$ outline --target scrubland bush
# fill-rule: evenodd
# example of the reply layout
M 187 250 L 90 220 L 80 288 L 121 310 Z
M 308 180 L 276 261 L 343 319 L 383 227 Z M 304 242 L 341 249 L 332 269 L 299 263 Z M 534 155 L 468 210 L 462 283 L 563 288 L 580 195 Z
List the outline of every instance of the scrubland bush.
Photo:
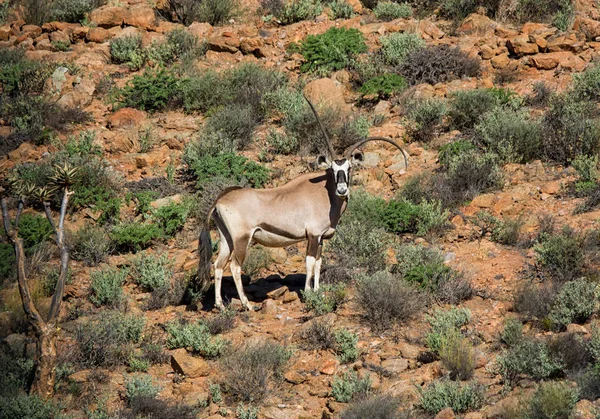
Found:
M 377 6 L 372 10 L 377 18 L 384 21 L 389 21 L 400 18 L 409 18 L 412 14 L 412 9 L 408 3 L 397 3 L 389 1 L 381 1 L 377 3 Z
M 345 0 L 333 0 L 328 5 L 332 14 L 334 19 L 350 19 L 353 15 L 353 7 Z
M 338 358 L 342 364 L 356 361 L 359 355 L 359 351 L 357 347 L 358 339 L 358 335 L 344 328 L 340 328 L 334 332 L 334 347 L 338 356 Z
M 517 312 L 525 315 L 531 318 L 536 318 L 542 320 L 547 318 L 555 301 L 558 290 L 558 286 L 554 284 L 541 284 L 537 285 L 529 281 L 522 283 L 515 291 L 514 302 L 514 307 Z
M 572 162 L 573 168 L 577 171 L 578 179 L 575 183 L 575 190 L 578 195 L 587 195 L 593 192 L 598 186 L 598 182 L 600 179 L 600 172 L 598 169 L 598 164 L 599 160 L 598 156 L 590 156 L 582 155 L 576 157 Z
M 550 381 L 541 383 L 533 395 L 528 406 L 527 418 L 537 419 L 552 418 L 569 418 L 579 397 L 577 389 L 571 387 L 565 382 Z
M 260 246 L 254 246 L 249 248 L 247 254 L 242 267 L 242 271 L 248 276 L 252 278 L 259 274 L 264 270 L 268 268 L 272 261 L 271 255 L 264 247 Z
M 507 385 L 514 385 L 520 376 L 525 375 L 537 380 L 549 378 L 559 373 L 564 366 L 559 360 L 553 359 L 548 347 L 545 342 L 531 338 L 524 338 L 517 343 L 509 348 L 503 355 L 499 356 L 497 360 L 499 371 Z
M 145 59 L 142 49 L 142 40 L 141 35 L 127 35 L 117 38 L 113 38 L 110 42 L 110 48 L 111 58 L 114 63 L 121 64 L 127 64 L 132 69 L 137 70 L 143 66 Z
M 572 323 L 582 323 L 588 320 L 590 316 L 594 313 L 597 303 L 596 295 L 597 285 L 584 278 L 580 279 L 568 282 L 562 287 L 556 298 L 549 314 L 549 318 L 557 328 L 562 329 Z
M 171 349 L 178 348 L 189 348 L 195 353 L 207 358 L 216 358 L 222 354 L 228 342 L 219 337 L 213 337 L 205 324 L 201 322 L 193 323 L 172 322 L 167 324 L 166 330 L 169 335 L 167 342 L 167 347 Z
M 171 405 L 164 401 L 153 397 L 139 395 L 128 401 L 128 408 L 118 412 L 118 419 L 136 419 L 142 417 L 151 419 L 156 418 L 167 418 L 190 419 L 196 419 L 198 412 L 197 407 L 179 404 Z M 106 419 L 106 416 L 92 417 L 88 419 Z
M 4 280 L 0 282 L 0 288 L 3 281 L 13 281 L 16 277 L 16 260 L 14 248 L 13 246 L 7 243 L 0 243 L 0 276 Z
M 304 72 L 310 72 L 317 71 L 325 73 L 332 71 L 340 70 L 349 66 L 351 59 L 359 53 L 366 52 L 367 48 L 362 33 L 356 29 L 337 28 L 333 27 L 321 35 L 309 35 L 301 42 L 300 49 L 305 61 L 300 68 Z
M 341 234 L 336 234 L 328 243 L 328 247 L 336 263 L 350 270 L 357 269 L 362 269 L 368 272 L 375 272 L 384 268 L 385 264 L 385 250 L 387 246 L 384 229 L 374 229 L 369 226 L 358 221 L 351 221 L 347 223 L 338 224 L 337 231 Z
M 47 218 L 44 216 L 25 213 L 20 217 L 19 226 L 19 236 L 23 241 L 24 248 L 27 254 L 30 255 L 42 244 L 50 239 L 53 234 L 53 230 Z
M 354 400 L 362 400 L 368 396 L 371 388 L 371 381 L 368 375 L 363 378 L 360 378 L 355 371 L 350 371 L 341 376 L 335 376 L 331 384 L 331 396 L 338 402 L 347 403 Z
M 132 275 L 133 281 L 146 291 L 152 291 L 158 288 L 163 288 L 168 286 L 170 282 L 170 278 L 173 274 L 172 267 L 172 263 L 169 259 L 168 254 L 164 253 L 160 255 L 146 253 L 142 253 L 132 260 Z
M 455 413 L 462 413 L 473 410 L 477 410 L 482 407 L 484 400 L 484 387 L 475 383 L 462 384 L 447 380 L 438 380 L 428 385 L 425 389 L 421 390 L 421 397 L 420 404 L 421 408 L 433 415 L 448 407 L 452 408 Z
M 127 315 L 117 311 L 104 312 L 87 322 L 78 324 L 74 334 L 77 345 L 77 351 L 75 355 L 75 362 L 84 367 L 105 367 L 125 364 L 133 353 L 133 345 L 141 340 L 145 321 L 143 317 L 131 314 Z
M 475 367 L 475 356 L 473 347 L 469 340 L 458 334 L 451 333 L 443 340 L 439 350 L 439 356 L 444 367 L 449 371 L 449 375 L 451 379 L 466 380 L 472 378 Z
M 113 249 L 112 244 L 108 235 L 103 229 L 88 225 L 79 229 L 73 236 L 71 240 L 72 242 L 70 253 L 71 257 L 75 260 L 83 262 L 86 266 L 96 266 L 105 261 Z
M 136 252 L 148 247 L 153 241 L 163 238 L 164 234 L 163 230 L 155 224 L 147 224 L 135 222 L 124 222 L 113 227 L 109 234 L 117 250 L 121 252 L 126 252 L 131 251 Z
M 589 341 L 585 340 L 579 335 L 567 332 L 554 335 L 549 338 L 547 343 L 551 357 L 559 362 L 563 367 L 563 372 L 569 376 L 572 376 L 584 370 L 589 365 L 593 358 L 589 348 Z
M 164 69 L 156 71 L 145 71 L 143 75 L 135 75 L 132 81 L 128 83 L 125 87 L 118 92 L 118 99 L 120 106 L 127 107 L 131 107 L 150 112 L 163 110 L 178 100 L 180 93 L 182 80 Z
M 448 115 L 450 128 L 462 131 L 469 130 L 475 127 L 480 120 L 485 114 L 493 109 L 500 104 L 498 98 L 493 89 L 475 89 L 471 90 L 458 91 L 453 94 L 449 103 Z
M 364 95 L 376 95 L 381 98 L 386 98 L 393 94 L 400 92 L 407 87 L 406 81 L 402 77 L 395 74 L 387 74 L 370 79 L 363 84 L 360 89 L 360 93 Z
M 480 71 L 480 66 L 478 61 L 474 58 L 470 58 L 458 48 L 453 48 L 447 45 L 438 45 L 414 50 L 407 55 L 402 63 L 398 67 L 399 73 L 407 80 L 410 85 L 415 85 L 421 83 L 437 84 L 437 83 L 450 81 L 464 77 L 474 77 L 478 75 Z
M 322 11 L 321 0 L 300 0 L 296 1 L 280 0 L 261 0 L 261 7 L 263 14 L 271 15 L 284 24 L 289 24 L 299 22 L 305 20 L 311 20 L 317 17 Z
M 523 338 L 523 323 L 515 318 L 507 318 L 504 323 L 504 327 L 501 336 L 501 341 L 509 346 L 513 346 L 519 343 Z
M 410 136 L 415 140 L 425 143 L 429 143 L 439 131 L 443 121 L 443 118 L 447 111 L 445 102 L 434 98 L 422 99 L 408 104 L 407 109 L 407 117 L 414 123 L 408 130 Z
M 481 237 L 485 237 L 489 233 L 492 241 L 502 244 L 509 245 L 515 245 L 518 243 L 520 235 L 520 230 L 524 223 L 521 218 L 513 219 L 506 219 L 502 220 L 495 217 L 485 211 L 479 211 L 471 218 L 471 222 L 481 230 Z
M 174 16 L 180 22 L 187 26 L 195 22 L 206 22 L 214 26 L 225 23 L 235 16 L 238 12 L 239 0 L 204 0 L 200 2 L 193 0 L 168 0 L 167 4 L 169 12 L 169 17 Z
M 365 418 L 378 419 L 400 419 L 400 415 L 398 409 L 400 405 L 400 401 L 396 398 L 389 395 L 378 395 L 358 402 L 349 406 L 341 414 L 341 419 L 361 419 Z
M 0 397 L 0 418 L 11 419 L 45 419 L 59 417 L 59 413 L 60 409 L 51 401 L 45 400 L 36 395 L 28 395 L 23 393 L 13 397 Z
M 566 282 L 582 276 L 585 265 L 584 238 L 570 229 L 565 229 L 559 234 L 553 235 L 542 241 L 534 247 L 536 254 L 538 264 L 544 273 L 554 280 L 561 282 Z
M 308 349 L 320 349 L 325 350 L 335 348 L 335 340 L 333 324 L 321 318 L 315 318 L 301 331 L 300 336 L 303 344 Z
M 242 400 L 260 402 L 283 376 L 284 370 L 292 354 L 290 350 L 275 342 L 269 341 L 262 342 L 250 342 L 243 346 L 234 348 L 227 353 L 221 360 L 222 379 L 227 392 L 236 398 Z
M 152 377 L 149 375 L 139 375 L 133 377 L 125 382 L 126 398 L 130 404 L 135 398 L 142 397 L 153 398 L 157 396 L 161 388 L 153 383 Z
M 442 179 L 442 183 L 439 192 L 444 205 L 463 202 L 470 200 L 481 193 L 500 188 L 503 183 L 503 178 L 501 170 L 498 164 L 498 159 L 496 155 L 487 153 L 482 154 L 472 150 L 460 154 L 449 161 L 447 170 Z
M 346 298 L 346 288 L 344 284 L 334 284 L 332 285 L 324 285 L 317 290 L 311 290 L 301 291 L 307 311 L 312 311 L 315 316 L 321 316 L 333 312 L 343 304 Z
M 128 274 L 128 271 L 123 269 L 108 267 L 106 267 L 101 269 L 93 271 L 91 274 L 91 283 L 90 288 L 91 292 L 90 297 L 90 301 L 97 306 L 106 305 L 112 307 L 118 307 L 122 302 L 124 297 L 122 287 Z
M 579 100 L 589 100 L 596 101 L 600 100 L 600 66 L 592 66 L 579 73 L 573 75 L 573 93 Z
M 188 199 L 184 199 L 183 202 L 178 202 L 180 203 L 173 202 L 156 209 L 152 214 L 152 221 L 160 227 L 167 237 L 173 237 L 176 233 L 182 229 L 186 221 L 190 211 L 191 203 Z
M 468 309 L 454 307 L 448 311 L 436 310 L 432 316 L 427 316 L 427 320 L 431 327 L 431 332 L 427 335 L 426 340 L 429 347 L 432 351 L 437 353 L 443 346 L 446 339 L 454 334 L 460 335 L 460 329 L 469 322 L 471 314 Z
M 420 292 L 404 281 L 400 276 L 394 275 L 386 271 L 380 271 L 371 275 L 367 274 L 361 275 L 356 282 L 356 300 L 358 305 L 362 310 L 364 318 L 370 326 L 377 330 L 387 330 L 397 322 L 405 321 L 421 310 L 426 302 L 426 297 Z

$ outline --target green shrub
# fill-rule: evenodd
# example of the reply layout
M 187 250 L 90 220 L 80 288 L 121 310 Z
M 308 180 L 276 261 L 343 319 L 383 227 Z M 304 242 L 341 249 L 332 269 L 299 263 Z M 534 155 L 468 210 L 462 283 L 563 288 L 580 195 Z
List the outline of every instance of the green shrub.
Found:
M 558 293 L 558 289 L 557 285 L 552 283 L 536 285 L 529 281 L 521 285 L 515 290 L 514 305 L 516 311 L 531 318 L 536 318 L 545 321 L 550 312 Z
M 407 320 L 422 309 L 426 299 L 422 293 L 410 286 L 400 278 L 386 271 L 380 271 L 370 275 L 361 275 L 356 282 L 356 301 L 369 325 L 376 330 L 386 330 L 398 322 Z
M 128 371 L 131 372 L 147 372 L 147 371 L 150 366 L 150 364 L 148 360 L 134 356 L 131 356 L 128 361 Z
M 357 347 L 358 339 L 358 335 L 344 328 L 342 328 L 335 331 L 334 335 L 335 349 L 339 359 L 342 364 L 356 361 L 359 355 L 359 350 Z
M 579 397 L 577 389 L 570 387 L 567 382 L 559 382 L 552 381 L 541 383 L 533 395 L 529 403 L 527 417 L 532 419 L 557 418 L 569 418 Z
M 286 155 L 290 155 L 294 154 L 299 150 L 300 142 L 295 136 L 287 134 L 282 133 L 274 130 L 270 130 L 267 137 L 267 141 L 269 145 L 271 151 L 278 154 Z
M 548 378 L 560 372 L 563 366 L 558 360 L 553 359 L 546 344 L 541 341 L 529 338 L 524 338 L 516 344 L 510 347 L 503 355 L 499 356 L 497 360 L 499 371 L 506 385 L 513 385 L 521 375 L 527 375 L 536 380 Z
M 516 10 L 514 10 L 514 15 L 519 22 L 526 22 L 530 21 L 539 22 L 552 22 L 557 14 L 570 14 L 572 13 L 570 1 L 560 0 L 550 0 L 542 2 L 538 2 L 534 0 L 520 0 L 516 5 Z
M 361 95 L 376 95 L 382 98 L 386 98 L 393 94 L 400 92 L 407 87 L 406 81 L 402 77 L 395 74 L 386 74 L 369 80 L 361 86 L 360 91 Z
M 299 0 L 295 1 L 277 0 L 261 0 L 261 8 L 263 13 L 274 17 L 284 24 L 290 24 L 306 20 L 311 20 L 317 17 L 322 11 L 321 0 Z
M 0 418 L 5 419 L 45 419 L 59 417 L 59 408 L 50 401 L 45 400 L 36 395 L 28 395 L 23 393 L 13 397 L 0 397 Z
M 125 382 L 125 389 L 126 391 L 125 396 L 130 404 L 135 398 L 142 397 L 146 397 L 153 398 L 157 396 L 161 389 L 160 386 L 154 384 L 151 375 L 138 375 L 130 379 Z
M 169 285 L 171 276 L 173 275 L 172 264 L 167 254 L 165 253 L 158 255 L 147 253 L 142 253 L 132 260 L 133 269 L 132 274 L 133 281 L 146 291 L 152 291 L 158 288 L 163 288 Z
M 344 214 L 344 222 L 353 222 L 355 221 L 364 224 L 368 224 L 373 227 L 385 228 L 386 226 L 384 219 L 385 210 L 387 205 L 385 200 L 379 197 L 373 196 L 362 189 L 353 191 L 352 199 L 348 201 L 348 206 L 347 210 Z
M 588 102 L 581 102 L 574 99 L 572 94 L 566 94 L 554 96 L 542 119 L 542 154 L 546 159 L 566 165 L 571 163 L 577 156 L 582 155 L 592 156 L 598 153 L 599 147 L 598 138 L 600 138 L 600 125 L 595 116 L 595 104 Z
M 473 128 L 478 124 L 482 117 L 499 105 L 499 100 L 492 89 L 475 89 L 473 90 L 458 91 L 452 94 L 449 106 L 448 113 L 450 128 L 462 131 L 467 131 Z
M 171 65 L 175 60 L 180 59 L 185 63 L 195 59 L 205 54 L 207 47 L 205 43 L 201 43 L 197 36 L 182 28 L 172 30 L 166 34 L 166 40 L 161 42 L 155 41 L 143 52 L 147 61 L 151 61 L 156 65 Z
M 79 229 L 74 235 L 71 240 L 72 243 L 70 255 L 75 260 L 83 262 L 87 266 L 96 266 L 105 261 L 112 250 L 112 244 L 108 235 L 103 229 L 88 225 Z
M 481 229 L 481 237 L 485 237 L 489 233 L 491 233 L 490 239 L 495 242 L 507 245 L 514 245 L 518 243 L 521 228 L 523 224 L 522 218 L 501 220 L 484 211 L 478 211 L 471 220 L 475 225 Z
M 504 323 L 504 327 L 501 336 L 501 341 L 510 347 L 520 343 L 523 338 L 523 326 L 522 322 L 515 318 L 507 318 Z
M 408 3 L 396 3 L 389 1 L 380 1 L 377 5 L 373 10 L 374 13 L 377 18 L 384 21 L 390 21 L 395 19 L 404 18 L 408 18 L 412 16 L 412 9 Z
M 152 214 L 152 219 L 164 232 L 167 237 L 171 237 L 183 228 L 187 219 L 190 209 L 190 203 L 185 201 L 180 203 L 172 202 L 158 208 Z
M 131 82 L 118 92 L 118 99 L 121 106 L 127 107 L 131 107 L 150 112 L 162 110 L 175 101 L 180 94 L 182 81 L 163 68 L 157 72 L 145 71 L 142 76 L 136 75 Z
M 218 73 L 214 71 L 210 70 L 200 74 L 194 75 L 189 78 L 186 83 L 181 86 L 183 103 L 184 109 L 188 112 L 196 111 L 205 112 L 212 108 L 221 104 L 227 94 L 226 89 Z
M 224 178 L 235 179 L 236 182 L 246 181 L 251 185 L 257 187 L 261 187 L 265 185 L 269 179 L 270 173 L 268 169 L 259 164 L 252 161 L 241 155 L 238 155 L 232 152 L 227 152 L 222 154 L 212 155 L 207 154 L 198 156 L 188 155 L 186 161 L 188 165 L 197 178 L 197 187 L 199 188 L 217 178 Z
M 462 154 L 466 152 L 471 152 L 477 149 L 476 148 L 471 141 L 460 139 L 444 145 L 439 148 L 438 157 L 440 165 L 443 169 L 447 170 L 450 164 L 450 162 L 457 158 Z
M 362 419 L 366 418 L 379 419 L 400 419 L 401 417 L 398 409 L 401 403 L 398 399 L 389 395 L 378 395 L 355 403 L 342 411 L 340 418 L 343 419 Z
M 443 122 L 443 118 L 447 111 L 445 102 L 441 100 L 432 98 L 422 99 L 418 101 L 410 103 L 407 107 L 407 117 L 414 123 L 408 130 L 410 136 L 415 140 L 425 143 L 429 143 L 435 136 L 438 132 Z
M 576 381 L 579 391 L 580 398 L 586 400 L 595 401 L 600 395 L 600 370 L 596 364 L 589 366 L 575 375 L 574 380 Z
M 462 385 L 456 382 L 445 380 L 438 380 L 430 384 L 421 391 L 421 396 L 420 405 L 424 410 L 433 415 L 448 407 L 452 408 L 455 413 L 462 413 L 473 410 L 477 410 L 482 407 L 484 399 L 484 388 L 480 385 L 474 383 L 470 383 Z
M 439 350 L 439 356 L 443 366 L 449 371 L 449 375 L 451 379 L 466 380 L 472 378 L 475 367 L 475 357 L 472 345 L 468 339 L 464 338 L 458 333 L 451 333 L 443 340 Z
M 313 312 L 315 316 L 321 316 L 336 311 L 344 302 L 346 298 L 346 290 L 344 284 L 335 284 L 333 285 L 324 285 L 318 290 L 311 290 L 301 291 L 304 301 L 307 310 Z
M 278 381 L 282 379 L 284 370 L 292 354 L 290 350 L 275 342 L 269 341 L 253 341 L 229 351 L 221 360 L 221 366 L 223 383 L 229 393 L 236 398 L 248 401 L 260 402 L 268 393 L 272 386 L 272 381 Z
M 112 61 L 118 64 L 124 63 L 129 65 L 132 69 L 137 70 L 143 65 L 145 58 L 142 49 L 142 40 L 141 35 L 129 35 L 111 39 L 110 44 L 110 50 Z
M 409 53 L 398 67 L 398 71 L 407 81 L 410 85 L 414 85 L 422 83 L 436 84 L 450 81 L 464 77 L 476 77 L 480 72 L 480 65 L 477 59 L 471 58 L 457 47 L 451 47 L 447 45 L 438 45 L 414 50 Z
M 211 317 L 205 319 L 203 322 L 206 326 L 211 334 L 214 335 L 220 334 L 228 331 L 234 328 L 235 322 L 236 312 L 233 310 L 228 308 L 221 311 L 217 314 Z
M 0 277 L 4 280 L 8 280 L 10 281 L 16 278 L 16 262 L 15 251 L 13 246 L 7 243 L 0 243 Z M 0 287 L 2 283 L 0 280 Z
M 440 191 L 447 195 L 442 197 L 445 206 L 452 203 L 460 203 L 472 199 L 480 193 L 489 191 L 503 187 L 503 178 L 501 169 L 498 164 L 498 157 L 494 154 L 487 153 L 482 155 L 475 150 L 460 153 L 460 154 L 450 160 L 445 174 L 444 187 L 447 189 Z
M 564 328 L 572 323 L 584 323 L 595 311 L 597 301 L 596 296 L 596 284 L 589 282 L 587 279 L 583 278 L 566 283 L 556 297 L 554 304 L 549 314 L 549 319 L 560 329 Z
M 207 358 L 215 358 L 221 356 L 228 342 L 219 337 L 213 337 L 209 331 L 208 327 L 201 322 L 193 323 L 172 322 L 167 324 L 166 329 L 169 336 L 167 339 L 167 347 L 171 349 L 180 348 L 189 348 L 194 353 Z
M 127 222 L 116 225 L 109 233 L 110 237 L 118 251 L 123 252 L 131 251 L 135 252 L 147 248 L 153 241 L 164 238 L 164 233 L 162 229 L 154 224 L 146 224 L 134 222 Z
M 262 246 L 254 246 L 249 248 L 245 259 L 242 267 L 242 271 L 248 276 L 252 278 L 257 275 L 261 273 L 263 270 L 267 269 L 272 262 L 272 258 L 270 253 Z
M 247 407 L 242 404 L 244 403 L 240 403 L 237 408 L 236 410 L 236 414 L 238 419 L 258 419 L 258 417 L 259 409 L 250 405 Z
M 353 13 L 353 7 L 345 0 L 334 0 L 329 3 L 329 7 L 334 19 L 348 19 L 352 17 Z
M 221 141 L 234 144 L 235 150 L 242 150 L 246 148 L 251 144 L 254 131 L 260 121 L 253 108 L 248 105 L 234 104 L 232 105 L 223 107 L 212 113 L 206 124 L 205 129 L 209 134 L 216 135 Z
M 331 384 L 332 389 L 331 392 L 331 396 L 338 402 L 347 403 L 353 400 L 359 400 L 367 397 L 371 388 L 371 381 L 368 375 L 363 378 L 359 378 L 355 371 L 350 371 L 341 376 L 335 376 Z
M 572 167 L 576 170 L 579 177 L 575 184 L 576 192 L 580 195 L 587 195 L 595 189 L 600 179 L 600 172 L 598 169 L 598 164 L 599 160 L 598 156 L 593 156 L 579 155 L 572 162 Z
M 91 293 L 90 297 L 90 301 L 97 306 L 107 305 L 113 307 L 118 307 L 124 299 L 122 287 L 128 274 L 127 270 L 109 267 L 106 267 L 92 272 L 90 289 Z
M 307 326 L 303 328 L 300 334 L 303 346 L 307 349 L 319 349 L 326 350 L 335 348 L 335 339 L 333 327 L 330 321 L 325 320 L 322 318 L 315 318 L 308 322 Z
M 373 272 L 384 269 L 385 263 L 385 251 L 387 247 L 387 240 L 384 230 L 375 228 L 357 221 L 343 222 L 337 228 L 337 233 L 328 243 L 328 247 L 335 261 L 340 265 L 348 269 L 363 269 L 369 272 Z
M 541 140 L 539 123 L 531 118 L 527 111 L 514 110 L 506 107 L 496 107 L 482 116 L 478 124 L 474 127 L 476 139 L 486 150 L 497 154 L 502 162 L 525 163 L 540 157 L 540 150 Z
M 587 100 L 598 101 L 600 98 L 600 66 L 595 65 L 587 68 L 581 72 L 573 75 L 573 93 L 579 100 Z
M 32 254 L 40 245 L 49 240 L 53 233 L 52 227 L 45 216 L 29 214 L 29 212 L 21 215 L 19 223 L 19 231 L 18 229 L 19 236 L 23 241 L 24 248 L 27 254 Z
M 433 314 L 433 316 L 427 316 L 426 318 L 431 327 L 431 331 L 426 338 L 427 343 L 432 352 L 439 352 L 444 345 L 446 340 L 454 337 L 451 335 L 460 335 L 460 329 L 468 323 L 471 315 L 468 309 L 454 307 L 448 311 L 436 310 Z
M 337 28 L 333 27 L 323 34 L 317 35 L 308 35 L 301 43 L 300 49 L 305 61 L 300 68 L 304 72 L 314 72 L 312 71 L 327 72 L 339 70 L 347 67 L 354 56 L 367 50 L 362 33 L 356 29 Z
M 125 364 L 133 354 L 133 344 L 141 340 L 145 323 L 144 316 L 126 315 L 118 311 L 107 311 L 102 313 L 91 321 L 78 324 L 75 330 L 75 339 L 77 346 L 75 357 L 76 362 L 84 368 L 97 367 L 106 367 Z
M 43 91 L 44 83 L 55 69 L 41 62 L 27 59 L 24 50 L 18 48 L 16 49 L 3 49 L 0 53 L 0 86 L 2 89 L 2 96 L 9 96 L 14 97 L 31 93 L 40 93 Z
M 566 282 L 581 276 L 585 267 L 584 238 L 576 234 L 574 231 L 567 228 L 562 233 L 551 236 L 534 246 L 536 254 L 537 262 L 543 272 L 559 282 Z

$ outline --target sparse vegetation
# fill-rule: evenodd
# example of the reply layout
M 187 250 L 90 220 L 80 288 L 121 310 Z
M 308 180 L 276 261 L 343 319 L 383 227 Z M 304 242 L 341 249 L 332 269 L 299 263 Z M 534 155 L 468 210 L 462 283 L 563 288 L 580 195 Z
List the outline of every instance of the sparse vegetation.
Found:
M 171 264 L 167 254 L 164 253 L 159 255 L 147 253 L 142 253 L 132 260 L 133 267 L 132 274 L 133 281 L 146 291 L 154 291 L 155 289 L 167 287 L 170 282 L 170 278 L 173 274 Z
M 334 311 L 343 304 L 346 298 L 346 288 L 344 284 L 336 284 L 332 285 L 324 285 L 317 290 L 311 290 L 303 291 L 302 294 L 304 301 L 307 310 L 312 312 L 317 316 L 321 316 Z
M 103 229 L 88 225 L 78 230 L 73 236 L 72 241 L 71 255 L 74 259 L 82 262 L 88 266 L 96 266 L 105 261 L 112 250 L 112 244 L 108 235 Z
M 349 331 L 349 330 L 343 328 L 335 331 L 334 334 L 335 349 L 337 353 L 339 359 L 341 363 L 347 363 L 356 361 L 359 355 L 359 351 L 357 347 L 358 339 L 358 335 Z
M 596 299 L 597 285 L 584 278 L 566 283 L 562 288 L 556 297 L 555 301 L 549 314 L 549 318 L 557 328 L 562 329 L 572 323 L 583 323 L 588 320 L 595 310 L 597 305 L 597 297 Z
M 97 306 L 106 305 L 112 307 L 119 307 L 123 300 L 123 292 L 122 287 L 128 274 L 127 270 L 123 269 L 108 267 L 93 271 L 91 274 L 90 301 Z
M 368 376 L 360 378 L 355 371 L 350 371 L 341 376 L 336 376 L 332 382 L 331 387 L 331 395 L 336 401 L 346 403 L 351 401 L 364 399 L 368 396 L 371 388 L 371 381 Z
M 227 342 L 219 336 L 213 337 L 205 323 L 200 322 L 192 323 L 184 323 L 175 321 L 167 324 L 167 332 L 169 336 L 167 340 L 167 347 L 172 349 L 177 348 L 188 348 L 194 353 L 207 358 L 215 358 L 221 355 L 226 348 Z
M 365 418 L 380 419 L 398 419 L 401 417 L 398 411 L 401 402 L 396 398 L 386 395 L 378 395 L 358 402 L 351 405 L 341 413 L 341 419 L 361 419 Z
M 126 222 L 114 226 L 109 235 L 117 250 L 122 252 L 133 251 L 139 251 L 149 246 L 154 241 L 163 238 L 164 234 L 163 230 L 154 224 L 146 224 L 134 222 Z
M 582 276 L 585 265 L 584 252 L 584 239 L 571 229 L 566 228 L 560 234 L 552 235 L 533 247 L 537 254 L 537 261 L 544 274 L 548 275 L 551 279 L 561 282 L 566 282 Z
M 433 139 L 440 129 L 443 121 L 443 118 L 447 111 L 446 103 L 438 99 L 424 99 L 407 104 L 407 116 L 414 123 L 409 128 L 409 133 L 413 139 L 424 143 L 428 143 Z
M 131 404 L 134 399 L 141 397 L 154 398 L 160 392 L 160 387 L 154 384 L 151 376 L 147 375 L 139 375 L 131 378 L 125 382 L 126 395 L 127 401 Z
M 576 388 L 572 388 L 565 382 L 550 381 L 541 383 L 529 402 L 527 418 L 569 418 L 578 399 L 578 392 Z
M 326 32 L 320 35 L 308 35 L 301 43 L 300 50 L 304 58 L 305 62 L 301 67 L 302 72 L 309 72 L 318 71 L 324 73 L 342 69 L 347 67 L 354 56 L 367 50 L 362 33 L 356 29 L 337 28 L 333 27 Z
M 431 332 L 427 335 L 426 340 L 429 347 L 433 352 L 439 352 L 444 345 L 446 340 L 453 337 L 453 335 L 460 335 L 460 329 L 469 322 L 471 314 L 469 310 L 455 307 L 447 311 L 436 310 L 432 316 L 427 316 L 427 319 L 431 327 Z
M 412 14 L 412 9 L 408 3 L 397 3 L 390 1 L 379 1 L 373 11 L 376 17 L 381 20 L 386 21 L 390 21 L 395 19 L 404 18 L 409 18 Z
M 421 397 L 420 404 L 423 409 L 429 413 L 434 415 L 445 408 L 450 407 L 454 412 L 461 413 L 473 410 L 478 410 L 483 405 L 484 399 L 484 387 L 474 383 L 462 384 L 447 380 L 438 380 L 428 385 L 425 389 L 421 391 Z

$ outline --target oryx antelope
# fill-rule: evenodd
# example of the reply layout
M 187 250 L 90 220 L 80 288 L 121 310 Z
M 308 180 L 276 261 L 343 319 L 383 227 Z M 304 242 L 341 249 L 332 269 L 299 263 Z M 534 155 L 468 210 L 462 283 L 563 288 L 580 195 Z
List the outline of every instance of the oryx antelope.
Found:
M 346 209 L 349 192 L 352 163 L 362 160 L 363 155 L 354 151 L 364 143 L 375 140 L 387 142 L 397 147 L 403 154 L 406 167 L 408 163 L 406 154 L 398 144 L 387 138 L 371 137 L 351 145 L 342 156 L 336 157 L 333 147 L 313 105 L 308 102 L 317 119 L 326 141 L 328 156 L 319 156 L 316 163 L 326 171 L 301 175 L 283 186 L 270 189 L 229 188 L 220 194 L 208 212 L 205 224 L 200 234 L 199 247 L 200 258 L 198 276 L 205 289 L 209 286 L 212 250 L 209 228 L 211 218 L 215 223 L 220 236 L 219 252 L 214 265 L 215 289 L 215 303 L 218 308 L 224 308 L 221 293 L 221 284 L 224 269 L 229 261 L 230 268 L 242 305 L 249 310 L 253 310 L 242 288 L 241 269 L 249 246 L 252 241 L 268 247 L 285 247 L 306 240 L 308 244 L 306 259 L 306 276 L 305 289 L 309 291 L 314 272 L 314 290 L 318 289 L 321 266 L 322 241 L 332 237 L 341 216 Z

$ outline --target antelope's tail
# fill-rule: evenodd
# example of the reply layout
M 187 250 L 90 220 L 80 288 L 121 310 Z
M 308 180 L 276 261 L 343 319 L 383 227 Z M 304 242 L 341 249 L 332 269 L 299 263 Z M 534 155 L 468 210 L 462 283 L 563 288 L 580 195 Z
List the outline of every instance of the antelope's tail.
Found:
M 210 271 L 212 255 L 212 243 L 210 235 L 210 219 L 214 208 L 211 208 L 203 225 L 199 237 L 199 246 L 198 250 L 199 258 L 199 263 L 197 276 L 198 280 L 198 291 L 204 294 L 209 289 L 211 281 Z

